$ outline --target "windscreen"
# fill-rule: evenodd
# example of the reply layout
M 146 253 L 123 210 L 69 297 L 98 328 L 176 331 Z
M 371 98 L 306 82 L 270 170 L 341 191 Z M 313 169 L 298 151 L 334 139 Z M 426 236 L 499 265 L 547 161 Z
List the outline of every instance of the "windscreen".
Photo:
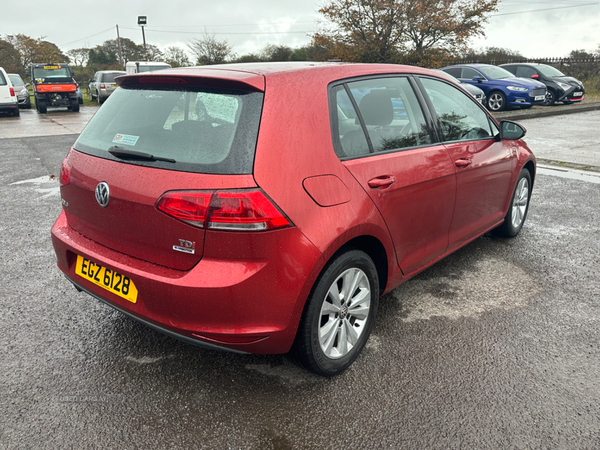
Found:
M 51 81 L 54 79 L 72 79 L 70 68 L 57 65 L 46 65 L 48 66 L 34 67 L 33 70 L 33 77 L 36 81 L 39 80 L 47 80 Z
M 493 66 L 487 67 L 480 67 L 479 70 L 485 74 L 489 79 L 499 79 L 512 78 L 516 76 L 503 68 Z
M 557 69 L 551 66 L 545 65 L 541 65 L 537 67 L 538 69 L 544 76 L 549 77 L 563 77 L 566 75 Z
M 24 84 L 20 76 L 18 75 L 9 75 L 9 77 L 13 86 L 23 86 Z
M 151 86 L 147 88 L 126 87 L 116 90 L 88 124 L 74 145 L 76 150 L 108 159 L 165 169 L 212 174 L 248 174 L 252 171 L 263 97 L 263 93 L 220 89 L 172 90 Z M 146 154 L 145 158 L 114 156 L 108 150 L 141 152 Z
M 122 72 L 116 72 L 114 73 L 104 73 L 102 77 L 102 81 L 107 83 L 111 83 L 114 82 L 114 81 L 117 76 L 121 76 L 125 74 Z

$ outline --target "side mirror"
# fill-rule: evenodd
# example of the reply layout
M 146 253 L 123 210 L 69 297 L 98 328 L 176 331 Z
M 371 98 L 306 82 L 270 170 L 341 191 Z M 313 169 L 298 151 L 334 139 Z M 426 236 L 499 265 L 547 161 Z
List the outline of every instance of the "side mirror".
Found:
M 519 124 L 511 121 L 500 121 L 500 139 L 505 140 L 503 139 L 510 140 L 516 140 L 520 139 L 525 136 L 526 132 L 525 128 Z
M 483 79 L 481 76 L 474 76 L 472 79 L 477 82 L 480 83 L 484 80 Z
M 93 81 L 93 79 L 91 79 L 90 78 L 89 83 L 92 83 Z
M 536 81 L 539 77 L 539 75 L 535 74 L 531 76 L 532 79 L 536 79 Z

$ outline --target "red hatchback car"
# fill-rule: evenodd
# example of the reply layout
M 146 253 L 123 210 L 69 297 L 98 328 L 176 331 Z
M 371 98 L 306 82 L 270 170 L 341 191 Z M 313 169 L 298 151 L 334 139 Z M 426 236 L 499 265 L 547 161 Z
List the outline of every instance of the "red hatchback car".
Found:
M 289 352 L 301 366 L 326 377 L 342 372 L 355 360 L 367 342 L 376 316 L 379 297 L 468 242 L 491 230 L 506 236 L 517 236 L 525 220 L 535 174 L 535 158 L 521 138 L 526 131 L 514 122 L 498 122 L 459 85 L 430 70 L 407 66 L 330 63 L 277 63 L 197 67 L 117 77 L 118 88 L 89 123 L 63 161 L 60 176 L 63 210 L 51 232 L 59 267 L 75 287 L 161 332 L 205 347 L 264 354 Z

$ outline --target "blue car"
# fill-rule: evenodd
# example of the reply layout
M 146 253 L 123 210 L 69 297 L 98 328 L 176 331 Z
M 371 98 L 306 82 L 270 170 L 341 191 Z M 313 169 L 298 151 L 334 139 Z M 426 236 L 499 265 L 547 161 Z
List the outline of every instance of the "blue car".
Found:
M 491 111 L 495 112 L 504 110 L 508 108 L 529 108 L 534 105 L 544 105 L 546 97 L 546 86 L 542 83 L 533 79 L 519 78 L 501 67 L 487 64 L 472 64 L 468 65 L 453 65 L 441 69 L 463 82 L 478 87 L 483 90 L 486 96 L 485 106 Z

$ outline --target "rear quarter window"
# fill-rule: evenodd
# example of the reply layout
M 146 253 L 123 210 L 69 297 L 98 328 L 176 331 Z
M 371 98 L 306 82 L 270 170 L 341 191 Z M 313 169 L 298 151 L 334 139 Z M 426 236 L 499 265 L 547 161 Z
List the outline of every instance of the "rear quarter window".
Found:
M 214 174 L 248 174 L 252 172 L 263 98 L 263 93 L 220 89 L 178 90 L 127 88 L 121 88 L 116 90 L 89 123 L 74 145 L 75 149 L 96 156 L 124 161 L 107 152 L 114 146 L 163 158 L 173 159 L 176 163 L 130 159 L 125 162 L 173 170 Z

